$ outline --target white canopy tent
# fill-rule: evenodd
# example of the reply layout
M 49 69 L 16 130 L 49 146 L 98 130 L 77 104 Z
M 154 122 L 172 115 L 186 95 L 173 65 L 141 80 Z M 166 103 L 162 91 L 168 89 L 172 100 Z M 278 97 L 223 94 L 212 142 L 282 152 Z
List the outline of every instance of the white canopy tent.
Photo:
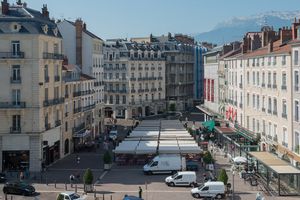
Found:
M 117 154 L 134 154 L 136 153 L 136 149 L 140 141 L 124 141 L 120 143 L 119 146 L 116 147 L 114 151 Z
M 135 137 L 159 137 L 159 131 L 138 131 L 134 130 L 128 137 L 130 138 Z
M 155 154 L 157 150 L 157 148 L 158 142 L 156 141 L 141 141 L 138 145 L 136 149 L 136 154 Z

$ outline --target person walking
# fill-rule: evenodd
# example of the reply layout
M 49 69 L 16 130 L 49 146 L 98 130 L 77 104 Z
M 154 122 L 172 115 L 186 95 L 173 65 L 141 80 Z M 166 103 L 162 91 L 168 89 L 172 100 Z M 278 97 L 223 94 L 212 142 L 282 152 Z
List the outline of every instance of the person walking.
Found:
M 76 161 L 78 165 L 80 163 L 80 159 L 79 155 L 76 155 Z
M 139 188 L 139 198 L 142 198 L 142 189 L 140 185 Z

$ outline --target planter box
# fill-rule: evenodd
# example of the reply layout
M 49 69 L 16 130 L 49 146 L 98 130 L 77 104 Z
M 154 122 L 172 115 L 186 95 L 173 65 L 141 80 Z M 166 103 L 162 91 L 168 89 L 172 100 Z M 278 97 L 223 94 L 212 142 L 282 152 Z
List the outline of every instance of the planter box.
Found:
M 104 170 L 110 170 L 112 166 L 112 164 L 104 164 Z

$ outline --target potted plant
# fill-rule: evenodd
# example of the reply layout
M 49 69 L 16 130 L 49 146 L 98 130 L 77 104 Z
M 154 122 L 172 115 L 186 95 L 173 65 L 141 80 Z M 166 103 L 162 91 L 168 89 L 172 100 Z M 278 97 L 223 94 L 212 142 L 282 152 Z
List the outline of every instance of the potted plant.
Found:
M 84 191 L 87 192 L 92 192 L 93 190 L 93 175 L 92 171 L 88 168 L 85 172 L 83 177 L 84 185 Z
M 218 177 L 218 181 L 221 181 L 225 184 L 223 185 L 227 185 L 228 180 L 228 176 L 225 170 L 226 169 L 221 169 L 221 171 Z
M 112 161 L 111 154 L 107 151 L 106 151 L 103 157 L 104 166 L 104 170 L 109 170 L 111 167 Z

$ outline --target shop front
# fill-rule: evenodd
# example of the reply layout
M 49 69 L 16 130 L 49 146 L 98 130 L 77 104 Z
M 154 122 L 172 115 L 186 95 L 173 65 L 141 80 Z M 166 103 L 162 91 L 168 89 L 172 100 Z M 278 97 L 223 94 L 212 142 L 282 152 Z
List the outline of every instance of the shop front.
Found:
M 80 151 L 86 148 L 86 146 L 91 140 L 91 130 L 86 129 L 84 130 L 73 134 L 74 150 L 76 152 Z
M 2 154 L 3 160 L 2 167 L 2 171 L 19 171 L 28 170 L 29 168 L 29 151 L 3 151 Z
M 248 152 L 248 155 L 252 158 L 250 159 L 256 163 L 256 172 L 259 174 L 260 180 L 269 190 L 275 192 L 279 196 L 300 196 L 300 170 L 294 167 L 287 162 L 279 158 L 275 155 L 271 153 L 261 151 L 263 152 Z

